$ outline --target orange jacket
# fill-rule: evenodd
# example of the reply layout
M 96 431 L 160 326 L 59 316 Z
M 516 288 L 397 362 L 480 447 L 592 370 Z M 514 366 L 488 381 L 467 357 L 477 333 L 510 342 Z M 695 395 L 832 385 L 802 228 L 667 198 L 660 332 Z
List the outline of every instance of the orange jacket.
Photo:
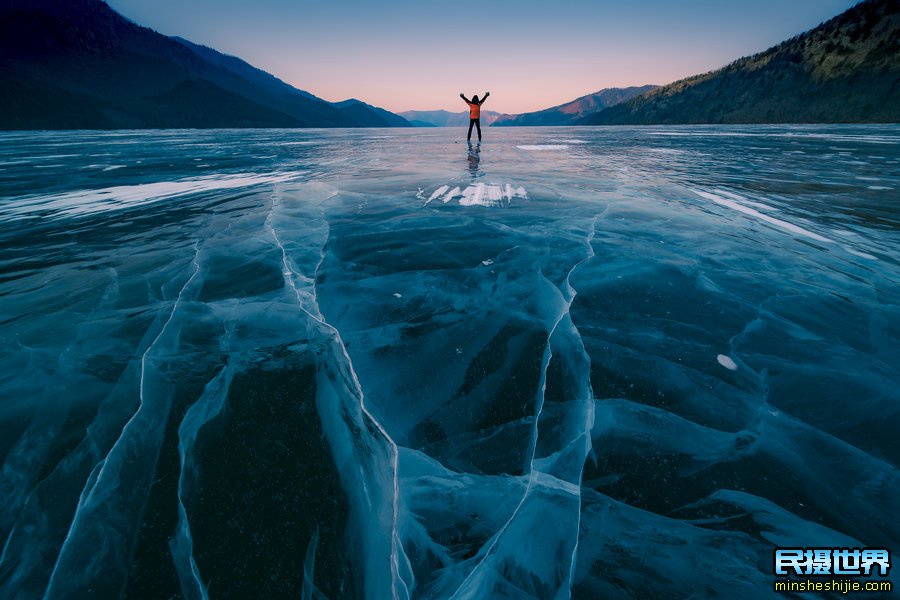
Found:
M 473 103 L 469 103 L 470 113 L 470 119 L 480 119 L 480 105 Z

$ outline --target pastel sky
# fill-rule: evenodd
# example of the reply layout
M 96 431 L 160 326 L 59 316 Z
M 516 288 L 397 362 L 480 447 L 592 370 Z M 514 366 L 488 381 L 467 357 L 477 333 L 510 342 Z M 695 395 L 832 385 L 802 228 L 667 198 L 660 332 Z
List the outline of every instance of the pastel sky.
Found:
M 393 111 L 447 109 L 457 111 L 464 109 L 457 95 L 491 92 L 488 109 L 518 114 L 559 104 L 603 88 L 665 83 L 723 66 L 737 57 L 758 52 L 808 29 L 854 5 L 856 0 L 756 0 L 750 2 L 722 0 L 497 0 L 452 2 L 429 0 L 107 0 L 113 8 L 134 21 L 168 35 L 177 35 L 237 56 L 295 86 L 332 102 L 354 97 Z

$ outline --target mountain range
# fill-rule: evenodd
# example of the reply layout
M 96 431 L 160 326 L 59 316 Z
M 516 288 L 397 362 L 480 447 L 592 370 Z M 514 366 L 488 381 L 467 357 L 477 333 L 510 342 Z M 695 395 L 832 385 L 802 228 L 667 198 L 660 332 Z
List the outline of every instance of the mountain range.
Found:
M 51 129 L 277 127 L 380 127 L 411 126 L 404 118 L 355 99 L 333 104 L 288 84 L 242 60 L 180 38 L 169 37 L 137 25 L 118 14 L 100 0 L 4 0 L 0 5 L 0 129 Z
M 661 87 L 650 85 L 625 88 L 608 88 L 561 105 L 534 112 L 514 115 L 493 113 L 487 123 L 498 126 L 744 123 L 900 122 L 900 0 L 864 0 L 850 9 L 812 29 L 760 53 L 739 59 L 721 69 L 683 79 Z M 456 126 L 468 124 L 468 114 L 442 111 L 408 111 L 400 113 L 417 126 Z
M 585 117 L 578 124 L 600 125 L 623 124 L 733 123 L 896 122 L 900 122 L 900 0 L 866 0 L 819 26 L 756 55 L 742 58 L 716 71 L 683 79 Z
M 469 112 L 466 110 L 459 112 L 452 112 L 444 110 L 433 110 L 429 111 L 413 110 L 400 112 L 399 115 L 408 120 L 412 125 L 420 127 L 451 127 L 468 126 L 469 120 Z M 481 110 L 482 125 L 490 125 L 499 119 L 509 116 L 501 113 L 485 110 Z
M 570 125 L 587 115 L 625 101 L 656 88 L 653 84 L 638 87 L 618 88 L 609 88 L 583 96 L 565 104 L 534 112 L 521 114 L 507 114 L 482 110 L 482 124 L 501 126 L 540 126 Z M 420 127 L 454 127 L 467 126 L 469 121 L 469 111 L 453 112 L 442 110 L 425 111 L 412 110 L 398 113 L 413 125 Z
M 406 111 L 398 115 L 356 99 L 332 103 L 290 85 L 240 59 L 177 37 L 168 37 L 125 19 L 100 0 L 1 0 L 0 5 L 0 129 L 210 128 L 247 127 L 359 127 L 466 126 L 468 111 Z M 548 109 L 516 115 L 482 111 L 485 125 L 579 125 L 720 123 L 900 122 L 900 0 L 865 0 L 831 20 L 763 52 L 739 59 L 720 69 L 665 85 L 605 89 Z
M 638 87 L 609 88 L 580 97 L 570 102 L 557 106 L 534 112 L 515 115 L 503 115 L 496 119 L 493 124 L 499 126 L 552 126 L 571 125 L 576 123 L 582 118 L 605 108 L 617 105 L 630 99 L 656 89 L 657 85 L 646 85 Z

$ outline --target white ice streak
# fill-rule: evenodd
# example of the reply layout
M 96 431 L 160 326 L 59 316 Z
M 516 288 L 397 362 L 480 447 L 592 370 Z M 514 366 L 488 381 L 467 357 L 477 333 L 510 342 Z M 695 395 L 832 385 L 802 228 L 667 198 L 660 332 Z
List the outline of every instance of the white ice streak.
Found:
M 806 138 L 837 142 L 860 142 L 878 144 L 888 144 L 892 145 L 900 143 L 900 136 L 884 135 L 842 134 L 830 134 L 806 132 L 776 132 L 770 133 L 735 131 L 647 131 L 645 135 L 677 137 L 749 137 L 772 138 Z
M 52 195 L 11 198 L 0 207 L 0 220 L 11 220 L 38 215 L 60 217 L 80 216 L 135 207 L 178 196 L 212 190 L 232 189 L 287 181 L 298 177 L 299 172 L 281 172 L 283 173 L 216 175 L 172 181 L 157 182 L 134 185 L 116 186 L 92 190 L 81 190 Z
M 860 251 L 856 250 L 850 246 L 844 245 L 843 247 L 845 251 L 852 255 L 869 260 L 879 260 L 876 256 Z
M 762 210 L 775 212 L 779 211 L 779 209 L 760 202 L 753 201 L 735 193 L 718 188 L 714 190 L 714 192 L 721 195 L 739 202 L 743 205 L 748 206 Z
M 653 153 L 657 154 L 674 155 L 681 155 L 686 154 L 686 151 L 682 150 L 667 148 L 647 148 L 647 151 Z
M 717 204 L 730 208 L 763 221 L 792 233 L 822 242 L 830 243 L 834 241 L 794 224 L 762 213 L 755 209 L 719 195 L 699 190 L 691 189 L 694 193 Z

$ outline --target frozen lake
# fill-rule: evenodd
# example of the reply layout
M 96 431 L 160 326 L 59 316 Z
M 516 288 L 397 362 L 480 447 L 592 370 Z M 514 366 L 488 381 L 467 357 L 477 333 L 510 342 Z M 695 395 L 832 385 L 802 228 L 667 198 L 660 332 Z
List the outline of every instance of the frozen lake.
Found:
M 0 133 L 0 585 L 2 598 L 169 597 L 436 598 L 763 597 L 772 593 L 774 546 L 900 548 L 900 126 L 691 127 L 486 129 L 482 146 L 469 149 L 461 129 Z

